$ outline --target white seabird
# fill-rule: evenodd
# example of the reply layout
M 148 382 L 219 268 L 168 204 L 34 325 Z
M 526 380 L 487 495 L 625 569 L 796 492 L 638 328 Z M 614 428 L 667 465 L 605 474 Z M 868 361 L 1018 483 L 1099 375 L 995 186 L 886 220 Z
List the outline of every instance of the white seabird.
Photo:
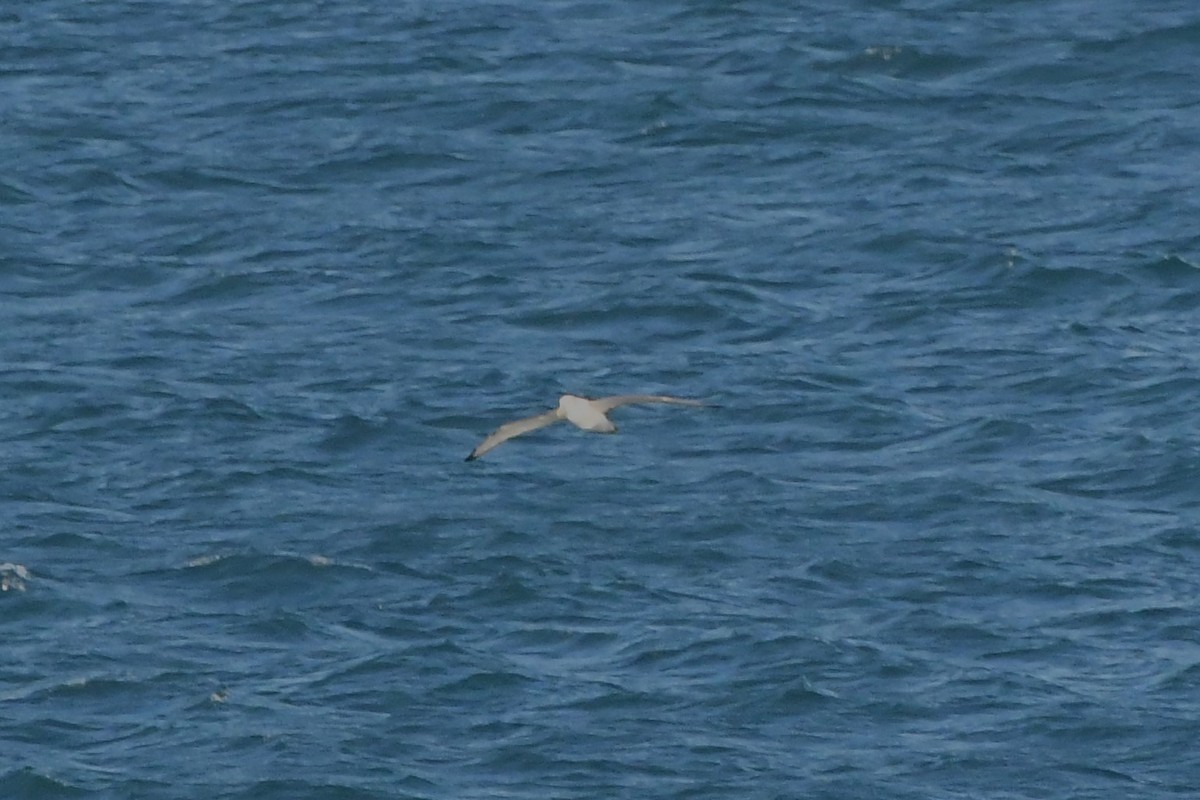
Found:
M 470 461 L 476 459 L 513 437 L 565 420 L 584 430 L 605 433 L 614 433 L 618 428 L 605 416 L 613 409 L 627 404 L 644 403 L 659 403 L 701 407 L 705 405 L 699 401 L 662 395 L 624 395 L 593 399 L 567 394 L 561 396 L 556 408 L 539 415 L 514 421 L 504 424 L 482 441 L 464 460 Z

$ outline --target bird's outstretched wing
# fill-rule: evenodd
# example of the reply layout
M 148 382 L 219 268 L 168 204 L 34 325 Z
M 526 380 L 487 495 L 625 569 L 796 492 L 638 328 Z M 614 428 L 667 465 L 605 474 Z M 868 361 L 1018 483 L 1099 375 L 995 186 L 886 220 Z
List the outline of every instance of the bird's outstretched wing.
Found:
M 660 403 L 700 407 L 705 406 L 701 401 L 662 395 L 621 395 L 592 400 L 593 405 L 604 414 L 613 409 L 627 404 L 648 403 Z
M 470 461 L 478 458 L 509 439 L 528 432 L 536 430 L 554 423 L 560 420 L 557 410 L 552 410 L 539 415 L 506 423 L 500 427 L 486 438 L 467 456 L 466 461 Z

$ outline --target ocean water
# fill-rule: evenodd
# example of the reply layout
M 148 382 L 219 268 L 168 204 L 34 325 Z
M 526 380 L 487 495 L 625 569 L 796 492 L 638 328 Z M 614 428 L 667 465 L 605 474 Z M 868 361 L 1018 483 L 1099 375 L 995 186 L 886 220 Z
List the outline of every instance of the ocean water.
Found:
M 37 0 L 0 9 L 0 795 L 6 798 L 1185 798 L 1200 784 L 1200 114 L 1195 75 L 1200 9 L 1192 2 L 909 0 L 802 2 L 165 2 Z M 563 393 L 665 392 L 708 400 L 706 409 L 639 406 L 615 410 L 613 437 L 555 425 L 464 464 L 472 447 L 503 421 L 545 410 Z

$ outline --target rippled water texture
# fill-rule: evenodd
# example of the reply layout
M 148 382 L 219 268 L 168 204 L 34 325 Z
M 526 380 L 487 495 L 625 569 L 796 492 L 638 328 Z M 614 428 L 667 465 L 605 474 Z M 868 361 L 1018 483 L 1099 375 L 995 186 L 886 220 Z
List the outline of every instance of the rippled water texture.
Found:
M 7 798 L 904 798 L 1184 798 L 1200 783 L 1200 422 L 1199 110 L 1194 93 L 1200 10 L 1192 2 L 984 2 L 711 3 L 76 2 L 40 0 L 0 10 L 0 493 L 0 793 Z M 708 408 L 618 408 L 612 437 L 554 425 L 464 464 L 470 449 L 502 422 L 548 409 L 561 393 L 663 392 L 708 400 Z

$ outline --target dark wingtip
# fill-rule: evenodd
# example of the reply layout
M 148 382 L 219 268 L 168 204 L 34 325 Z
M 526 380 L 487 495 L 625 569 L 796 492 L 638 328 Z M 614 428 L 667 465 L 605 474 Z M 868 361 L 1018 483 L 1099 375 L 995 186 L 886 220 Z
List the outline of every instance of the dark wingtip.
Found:
M 473 452 L 467 456 L 464 460 L 464 461 L 469 462 L 474 460 L 478 457 Z

